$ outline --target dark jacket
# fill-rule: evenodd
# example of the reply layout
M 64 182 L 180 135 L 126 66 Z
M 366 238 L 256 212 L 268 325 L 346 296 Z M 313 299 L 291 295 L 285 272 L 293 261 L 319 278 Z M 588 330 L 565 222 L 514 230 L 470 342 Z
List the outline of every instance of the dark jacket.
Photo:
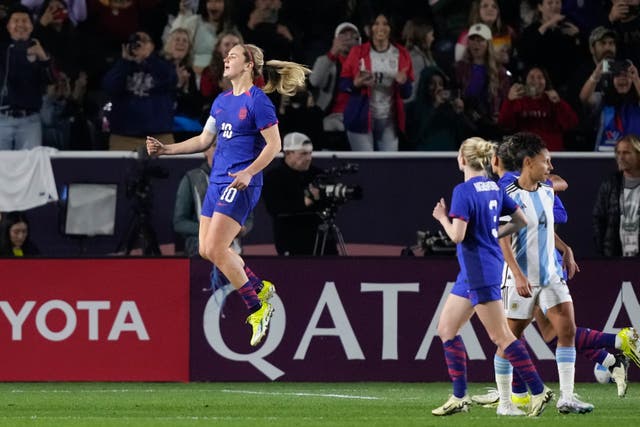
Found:
M 29 110 L 34 112 L 39 111 L 42 105 L 42 98 L 47 85 L 54 81 L 52 63 L 51 59 L 44 61 L 37 60 L 30 62 L 26 54 L 27 44 L 10 41 L 0 46 L 0 81 L 1 87 L 0 106 L 8 106 L 13 109 L 20 109 Z
M 118 60 L 103 78 L 103 87 L 110 96 L 113 104 L 109 120 L 112 133 L 130 136 L 141 136 L 160 133 L 170 133 L 173 127 L 174 105 L 176 94 L 177 77 L 174 65 L 154 53 L 141 63 L 122 59 Z
M 622 249 L 620 237 L 620 196 L 623 186 L 623 176 L 621 172 L 617 172 L 611 176 L 600 185 L 593 210 L 593 231 L 596 248 L 597 253 L 608 257 L 617 256 L 622 256 Z
M 305 191 L 317 175 L 321 173 L 320 169 L 312 165 L 308 171 L 301 172 L 291 169 L 283 160 L 280 165 L 268 171 L 265 175 L 263 191 L 263 196 L 267 210 L 273 218 L 273 225 L 274 239 L 277 252 L 281 255 L 313 255 L 317 228 L 322 222 L 320 217 L 317 213 L 318 205 L 305 206 L 304 199 Z M 331 241 L 325 250 L 325 254 L 337 254 L 335 242 Z

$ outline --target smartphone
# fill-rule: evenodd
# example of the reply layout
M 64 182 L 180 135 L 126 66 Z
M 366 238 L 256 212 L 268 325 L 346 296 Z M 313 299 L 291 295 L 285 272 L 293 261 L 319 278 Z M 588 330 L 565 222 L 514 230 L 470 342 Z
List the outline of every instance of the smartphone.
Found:
M 63 20 L 67 18 L 68 14 L 68 13 L 67 9 L 63 8 L 60 8 L 54 12 L 53 15 L 54 19 L 59 20 Z

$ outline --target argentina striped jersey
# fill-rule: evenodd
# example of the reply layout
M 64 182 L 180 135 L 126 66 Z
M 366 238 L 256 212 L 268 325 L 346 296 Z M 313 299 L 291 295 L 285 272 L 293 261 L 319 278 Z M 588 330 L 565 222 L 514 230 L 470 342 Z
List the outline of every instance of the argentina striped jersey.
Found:
M 554 199 L 554 193 L 552 188 L 545 184 L 539 184 L 536 191 L 527 191 L 518 186 L 517 181 L 506 187 L 507 194 L 519 205 L 526 217 L 528 225 L 520 230 L 512 236 L 512 247 L 519 266 L 532 285 L 546 286 L 551 283 L 556 283 L 562 280 L 562 269 L 555 256 L 554 219 L 553 211 Z

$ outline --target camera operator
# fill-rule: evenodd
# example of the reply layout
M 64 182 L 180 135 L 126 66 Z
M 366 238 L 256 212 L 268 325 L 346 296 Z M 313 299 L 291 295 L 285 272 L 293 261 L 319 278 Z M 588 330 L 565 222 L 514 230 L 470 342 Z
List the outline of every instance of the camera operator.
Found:
M 143 31 L 138 31 L 131 35 L 127 43 L 122 46 L 122 58 L 116 62 L 103 78 L 103 87 L 111 98 L 112 106 L 109 122 L 110 126 L 109 150 L 134 150 L 145 145 L 146 137 L 150 136 L 168 143 L 174 143 L 172 131 L 174 104 L 178 79 L 175 66 L 154 52 L 155 46 L 149 34 Z
M 47 84 L 53 82 L 52 62 L 50 56 L 43 50 L 42 46 L 38 40 L 31 38 L 34 27 L 29 9 L 20 5 L 16 5 L 7 13 L 6 26 L 10 39 L 0 45 L 0 81 L 2 86 L 0 90 L 0 150 L 16 150 L 33 148 L 41 145 L 42 137 L 40 110 L 42 106 L 42 98 Z
M 311 141 L 305 134 L 293 132 L 285 136 L 283 142 L 284 159 L 280 165 L 265 174 L 263 194 L 267 210 L 273 218 L 273 227 L 276 249 L 279 255 L 313 255 L 317 230 L 322 221 L 319 214 L 323 207 L 320 201 L 320 190 L 312 184 L 317 176 L 323 174 L 322 170 L 312 165 L 312 158 L 313 146 Z M 324 254 L 329 255 L 337 254 L 337 248 L 332 236 L 328 236 Z

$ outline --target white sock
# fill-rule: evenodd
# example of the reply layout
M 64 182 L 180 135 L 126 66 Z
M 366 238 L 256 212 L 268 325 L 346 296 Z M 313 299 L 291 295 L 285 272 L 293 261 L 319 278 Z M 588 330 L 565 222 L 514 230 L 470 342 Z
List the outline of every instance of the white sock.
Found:
M 568 397 L 573 395 L 574 390 L 575 364 L 576 352 L 575 347 L 556 347 L 556 359 L 558 370 L 561 395 Z
M 511 402 L 511 385 L 513 377 L 513 368 L 510 362 L 506 359 L 505 359 L 496 355 L 494 357 L 494 366 L 496 383 L 499 396 L 500 403 Z

